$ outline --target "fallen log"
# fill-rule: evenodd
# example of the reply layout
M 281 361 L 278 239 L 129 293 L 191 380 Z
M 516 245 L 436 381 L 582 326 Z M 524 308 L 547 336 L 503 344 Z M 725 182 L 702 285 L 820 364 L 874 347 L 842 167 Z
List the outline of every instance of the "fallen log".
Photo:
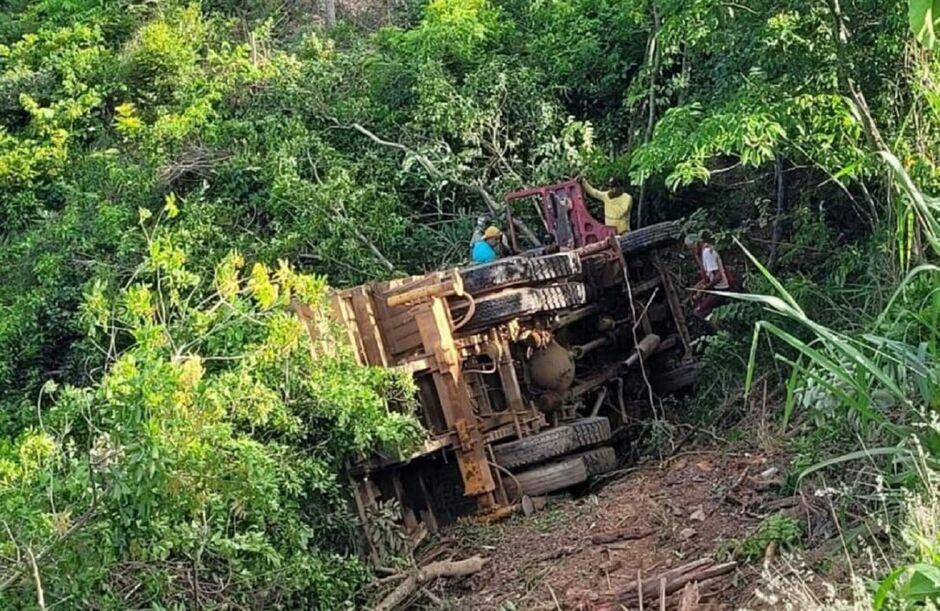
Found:
M 632 594 L 636 596 L 637 591 L 643 592 L 658 591 L 660 580 L 664 578 L 668 580 L 675 579 L 682 575 L 713 564 L 714 560 L 710 558 L 703 558 L 663 572 L 656 576 L 641 581 L 639 571 L 636 580 L 615 594 L 614 597 L 622 597 Z M 578 608 L 585 604 L 606 602 L 611 600 L 611 594 L 601 595 L 594 591 L 573 589 L 566 592 L 571 607 Z
M 611 543 L 624 540 L 635 540 L 645 538 L 655 533 L 655 530 L 647 530 L 639 531 L 633 528 L 627 528 L 594 535 L 590 539 L 593 544 L 597 545 Z
M 661 592 L 667 596 L 680 590 L 687 584 L 697 582 L 703 582 L 731 572 L 736 568 L 737 563 L 732 561 L 726 563 L 710 566 L 668 578 L 663 575 L 648 579 L 643 582 L 643 590 L 651 593 L 650 599 L 657 599 Z M 638 598 L 635 588 L 628 591 L 623 591 L 616 594 L 614 600 L 598 607 L 598 611 L 614 611 Z M 656 584 L 662 584 L 665 578 L 664 587 L 656 588 Z
M 578 546 L 563 546 L 540 555 L 533 559 L 532 563 L 535 564 L 547 561 L 559 559 L 582 551 L 582 547 Z
M 667 596 L 684 588 L 686 584 L 697 583 L 701 584 L 731 572 L 737 565 L 736 561 L 716 565 L 712 558 L 703 558 L 666 571 L 642 581 L 638 580 L 611 595 L 598 596 L 595 592 L 579 590 L 567 592 L 568 607 L 579 609 L 595 609 L 599 611 L 618 611 L 624 606 L 629 607 L 637 605 L 640 592 L 644 593 L 644 600 L 650 601 L 659 599 L 662 592 Z
M 475 556 L 464 560 L 433 562 L 419 569 L 410 572 L 403 582 L 384 598 L 380 603 L 375 606 L 375 611 L 391 611 L 397 608 L 409 599 L 422 585 L 441 577 L 453 577 L 470 575 L 480 571 L 485 566 L 487 559 Z

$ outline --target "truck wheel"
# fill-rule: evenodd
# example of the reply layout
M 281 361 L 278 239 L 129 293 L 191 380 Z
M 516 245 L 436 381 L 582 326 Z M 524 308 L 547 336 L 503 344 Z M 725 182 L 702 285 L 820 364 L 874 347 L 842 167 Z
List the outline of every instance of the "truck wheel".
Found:
M 622 251 L 625 256 L 637 255 L 651 250 L 667 246 L 678 240 L 681 232 L 680 223 L 671 221 L 656 224 L 634 230 L 623 235 L 618 238 Z
M 573 438 L 571 429 L 566 426 L 558 426 L 519 440 L 492 446 L 496 463 L 502 467 L 509 469 L 537 463 L 566 454 L 573 448 Z
M 477 300 L 473 316 L 465 327 L 466 331 L 478 331 L 518 317 L 530 316 L 537 313 L 574 307 L 586 302 L 586 287 L 580 283 L 567 283 L 541 288 L 507 289 L 495 295 Z
M 613 448 L 609 446 L 605 446 L 574 455 L 572 457 L 579 457 L 584 463 L 589 476 L 599 475 L 614 470 L 617 465 L 617 461 L 616 454 Z
M 574 448 L 578 448 L 597 444 L 608 440 L 611 435 L 611 429 L 609 420 L 605 417 L 588 417 L 569 422 L 564 425 L 571 429 Z
M 540 496 L 584 482 L 588 477 L 587 469 L 583 460 L 577 457 L 573 457 L 538 467 L 514 475 L 515 479 L 507 477 L 504 482 L 510 497 L 526 494 L 532 496 Z M 517 489 L 517 484 L 521 487 L 521 491 Z
M 650 381 L 654 391 L 658 394 L 665 395 L 693 386 L 697 379 L 701 367 L 699 363 L 691 363 L 661 374 L 654 376 Z
M 528 282 L 540 282 L 572 276 L 581 272 L 581 260 L 574 252 L 565 252 L 537 257 L 512 257 L 463 269 L 459 272 L 463 282 L 464 290 L 471 294 L 478 294 L 498 288 Z

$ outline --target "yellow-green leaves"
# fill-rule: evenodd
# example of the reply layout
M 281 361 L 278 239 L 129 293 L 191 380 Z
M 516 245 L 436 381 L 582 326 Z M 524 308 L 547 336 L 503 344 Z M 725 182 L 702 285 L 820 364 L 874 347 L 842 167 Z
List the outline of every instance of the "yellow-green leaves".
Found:
M 140 284 L 136 284 L 125 290 L 123 297 L 125 311 L 129 320 L 139 325 L 154 321 L 154 309 L 151 290 L 147 285 Z
M 263 309 L 270 309 L 277 301 L 279 294 L 279 286 L 271 281 L 267 268 L 262 263 L 255 263 L 252 268 L 250 278 L 248 284 L 248 288 L 258 304 Z
M 164 211 L 168 219 L 172 219 L 176 217 L 179 213 L 179 208 L 177 203 L 177 199 L 175 193 L 171 193 L 166 196 L 165 200 Z
M 84 293 L 81 308 L 81 319 L 90 330 L 96 327 L 103 328 L 108 325 L 111 319 L 110 303 L 105 294 L 105 284 L 99 279 L 94 281 L 90 290 Z
M 937 41 L 937 32 L 940 27 L 940 0 L 910 0 L 909 11 L 910 28 L 919 42 L 929 49 L 933 49 Z
M 137 111 L 135 105 L 130 102 L 125 102 L 115 107 L 115 124 L 119 133 L 126 137 L 130 137 L 138 133 L 143 129 L 144 125 L 143 121 L 137 116 Z
M 57 451 L 57 445 L 55 439 L 49 434 L 43 431 L 35 431 L 26 434 L 20 441 L 18 449 L 18 456 L 23 470 L 28 472 L 32 470 L 41 468 L 46 463 L 53 458 Z
M 144 266 L 147 270 L 159 273 L 162 279 L 171 291 L 169 297 L 175 304 L 181 297 L 181 290 L 194 288 L 200 280 L 198 275 L 189 271 L 186 266 L 187 256 L 183 248 L 174 242 L 171 236 L 165 235 L 150 239 L 148 246 L 148 254 Z
M 225 300 L 231 300 L 235 298 L 240 290 L 239 274 L 245 263 L 243 257 L 237 252 L 233 251 L 228 254 L 216 268 L 215 273 L 215 285 L 217 290 Z
M 180 374 L 178 380 L 181 387 L 191 391 L 195 389 L 197 385 L 201 380 L 204 374 L 203 359 L 198 356 L 189 356 L 182 359 L 182 362 L 179 367 Z

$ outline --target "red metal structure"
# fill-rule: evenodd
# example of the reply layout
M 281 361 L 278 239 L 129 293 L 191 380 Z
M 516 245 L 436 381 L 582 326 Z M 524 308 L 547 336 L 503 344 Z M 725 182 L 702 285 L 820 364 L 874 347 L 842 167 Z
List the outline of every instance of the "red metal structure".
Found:
M 582 187 L 578 180 L 570 180 L 556 184 L 511 192 L 505 197 L 508 226 L 512 248 L 516 252 L 520 252 L 512 216 L 512 206 L 520 200 L 534 199 L 543 224 L 554 237 L 558 246 L 565 249 L 580 247 L 600 242 L 616 235 L 615 230 L 596 220 L 588 211 Z

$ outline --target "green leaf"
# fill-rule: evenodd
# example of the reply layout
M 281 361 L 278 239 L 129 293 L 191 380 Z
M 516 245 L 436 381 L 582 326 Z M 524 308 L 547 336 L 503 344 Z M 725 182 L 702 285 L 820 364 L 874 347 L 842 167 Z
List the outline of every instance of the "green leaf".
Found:
M 903 596 L 909 600 L 936 600 L 940 593 L 940 568 L 929 564 L 916 564 L 909 567 L 913 572 L 911 576 L 902 589 Z
M 873 597 L 872 606 L 875 611 L 879 611 L 883 608 L 889 593 L 900 576 L 907 570 L 907 566 L 902 566 L 891 572 L 879 585 Z
M 798 480 L 802 480 L 807 476 L 822 469 L 839 464 L 856 460 L 882 455 L 911 455 L 911 450 L 897 446 L 885 447 L 865 449 L 852 452 L 819 462 L 809 467 L 800 473 Z
M 937 30 L 940 25 L 940 0 L 910 0 L 909 11 L 910 26 L 917 40 L 927 48 L 932 50 L 936 42 Z

